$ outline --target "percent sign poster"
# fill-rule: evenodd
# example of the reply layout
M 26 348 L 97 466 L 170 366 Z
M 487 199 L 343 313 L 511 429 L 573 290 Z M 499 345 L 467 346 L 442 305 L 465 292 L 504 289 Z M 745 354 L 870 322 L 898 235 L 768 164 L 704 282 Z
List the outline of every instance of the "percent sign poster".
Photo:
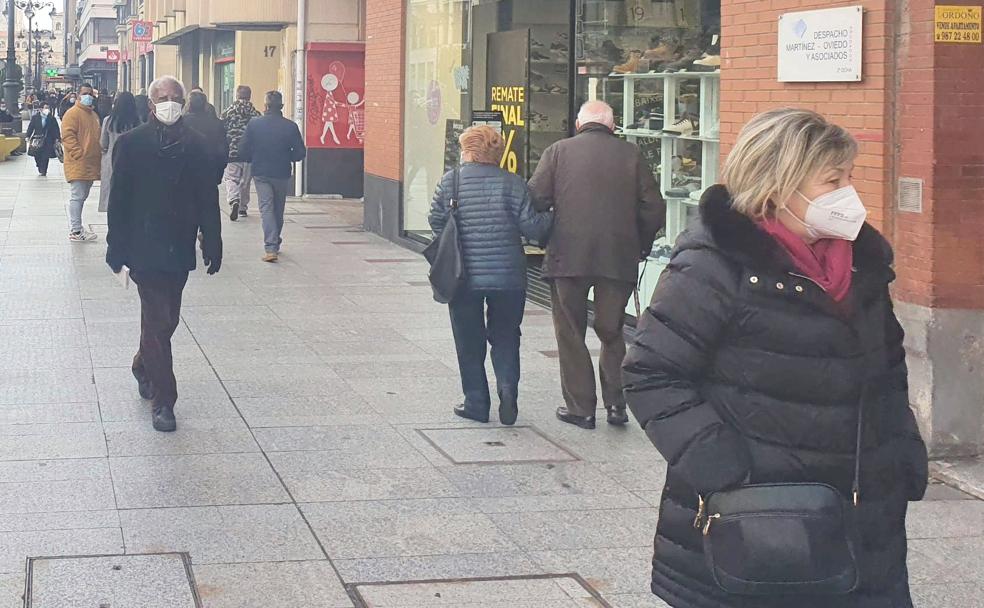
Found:
M 487 63 L 488 85 L 486 107 L 493 111 L 502 113 L 504 125 L 502 132 L 506 142 L 506 150 L 500 165 L 511 172 L 528 178 L 526 171 L 528 166 L 529 64 L 530 33 L 528 29 L 488 34 L 488 46 Z

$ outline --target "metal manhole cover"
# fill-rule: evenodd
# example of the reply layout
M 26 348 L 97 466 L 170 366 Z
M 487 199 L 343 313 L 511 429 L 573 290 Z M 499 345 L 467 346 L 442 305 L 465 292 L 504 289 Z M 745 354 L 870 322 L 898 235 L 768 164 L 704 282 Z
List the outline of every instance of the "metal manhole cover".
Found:
M 474 428 L 466 427 L 419 429 L 417 431 L 433 448 L 454 464 L 514 464 L 568 462 L 579 460 L 576 456 L 542 434 L 535 428 L 528 426 L 516 426 L 507 428 Z
M 95 556 L 46 557 L 28 558 L 26 608 L 202 608 L 192 575 L 190 559 L 187 553 L 162 553 L 158 554 Z
M 433 608 L 441 606 L 454 607 L 487 605 L 493 597 L 496 606 L 549 606 L 553 608 L 584 608 L 588 606 L 599 608 L 612 608 L 609 603 L 578 574 L 539 575 L 491 578 L 451 579 L 348 584 L 346 589 L 358 608 L 404 608 L 409 606 Z

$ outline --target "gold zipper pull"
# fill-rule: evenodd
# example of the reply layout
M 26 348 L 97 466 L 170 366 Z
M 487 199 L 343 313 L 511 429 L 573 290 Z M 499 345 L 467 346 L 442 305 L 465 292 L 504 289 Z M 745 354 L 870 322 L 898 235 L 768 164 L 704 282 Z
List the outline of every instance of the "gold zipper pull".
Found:
M 698 511 L 693 523 L 693 526 L 696 530 L 701 528 L 705 512 L 705 503 L 704 499 L 702 495 L 698 494 Z
M 708 516 L 707 521 L 703 529 L 703 533 L 706 537 L 709 533 L 713 520 L 721 518 L 721 514 L 720 513 Z

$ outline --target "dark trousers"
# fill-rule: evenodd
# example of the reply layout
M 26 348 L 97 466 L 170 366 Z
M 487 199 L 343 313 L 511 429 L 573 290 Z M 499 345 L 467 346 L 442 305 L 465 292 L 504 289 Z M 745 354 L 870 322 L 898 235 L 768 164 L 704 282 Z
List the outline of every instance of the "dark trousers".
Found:
M 41 151 L 34 157 L 36 164 L 38 170 L 40 174 L 46 174 L 47 172 L 50 160 L 50 157 L 46 151 Z
M 587 324 L 589 291 L 594 288 L 594 329 L 601 342 L 600 374 L 604 404 L 609 407 L 619 407 L 625 405 L 622 391 L 621 368 L 626 352 L 623 334 L 625 309 L 634 288 L 633 284 L 606 279 L 573 277 L 553 279 L 551 288 L 553 321 L 558 344 L 562 387 L 566 406 L 570 413 L 581 416 L 594 416 L 597 408 L 597 397 L 595 376 L 591 355 L 585 343 Z
M 173 367 L 171 340 L 180 320 L 182 293 L 188 277 L 188 272 L 178 273 L 151 271 L 131 271 L 131 279 L 137 284 L 141 305 L 141 326 L 140 347 L 133 361 L 133 373 L 139 380 L 149 380 L 154 394 L 154 407 L 173 407 L 177 399 L 177 390 Z
M 520 378 L 520 351 L 521 325 L 525 310 L 525 290 L 484 291 L 463 290 L 449 305 L 452 328 L 455 342 L 465 404 L 472 411 L 487 412 L 491 404 L 485 364 L 487 352 L 487 345 L 491 345 L 491 354 L 493 366 L 500 392 L 506 387 L 517 392 Z

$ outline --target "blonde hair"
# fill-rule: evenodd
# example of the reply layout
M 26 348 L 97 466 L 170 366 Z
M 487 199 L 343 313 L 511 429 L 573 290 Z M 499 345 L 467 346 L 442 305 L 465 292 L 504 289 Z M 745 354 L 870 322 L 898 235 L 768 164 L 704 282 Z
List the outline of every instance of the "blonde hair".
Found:
M 479 163 L 499 165 L 505 150 L 505 143 L 500 133 L 492 127 L 485 125 L 468 127 L 459 137 L 462 153 L 468 155 L 470 161 Z
M 858 143 L 845 129 L 829 122 L 818 113 L 800 109 L 784 108 L 765 112 L 752 118 L 740 132 L 737 141 L 724 166 L 722 180 L 732 197 L 732 205 L 735 210 L 753 219 L 763 219 L 774 215 L 779 205 L 790 198 L 805 181 L 826 170 L 843 165 L 853 160 L 858 152 Z

